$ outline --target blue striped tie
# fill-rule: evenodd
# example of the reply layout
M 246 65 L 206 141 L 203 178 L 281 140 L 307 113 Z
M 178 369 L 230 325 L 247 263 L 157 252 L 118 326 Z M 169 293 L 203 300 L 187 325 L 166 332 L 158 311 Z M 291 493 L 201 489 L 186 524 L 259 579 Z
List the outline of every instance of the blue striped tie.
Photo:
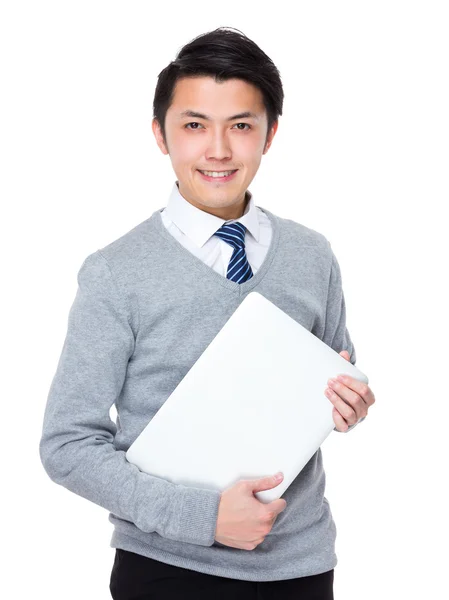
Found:
M 243 283 L 252 277 L 253 273 L 250 265 L 247 259 L 245 249 L 245 236 L 246 228 L 241 222 L 234 222 L 230 223 L 226 223 L 213 234 L 219 237 L 234 248 L 234 250 L 228 265 L 227 274 L 227 278 L 238 283 Z

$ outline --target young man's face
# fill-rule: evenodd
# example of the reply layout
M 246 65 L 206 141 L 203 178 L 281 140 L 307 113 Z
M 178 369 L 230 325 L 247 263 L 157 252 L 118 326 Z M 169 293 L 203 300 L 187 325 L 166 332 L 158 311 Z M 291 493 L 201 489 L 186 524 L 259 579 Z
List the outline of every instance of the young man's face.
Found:
M 179 185 L 179 191 L 185 199 L 198 208 L 227 220 L 239 218 L 243 214 L 246 203 L 245 193 L 259 167 L 262 157 L 268 150 L 277 129 L 277 122 L 272 128 L 266 144 L 267 128 L 267 117 L 262 94 L 258 88 L 242 80 L 234 79 L 217 84 L 211 76 L 179 79 L 175 87 L 173 101 L 167 112 L 165 124 L 166 145 L 163 140 L 159 124 L 154 118 L 152 126 L 159 147 L 164 154 L 169 154 Z M 203 176 L 199 170 L 214 171 L 237 170 L 231 177 L 222 179 Z M 227 119 L 250 111 L 254 116 L 240 116 L 231 120 Z M 184 114 L 185 111 L 193 111 L 205 116 Z

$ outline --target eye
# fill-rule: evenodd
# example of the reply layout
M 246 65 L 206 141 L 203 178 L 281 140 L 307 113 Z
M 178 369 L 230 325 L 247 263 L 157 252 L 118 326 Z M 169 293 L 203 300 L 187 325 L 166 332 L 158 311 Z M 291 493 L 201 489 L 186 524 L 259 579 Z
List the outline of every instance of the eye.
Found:
M 184 128 L 193 129 L 191 130 L 195 130 L 199 129 L 197 127 L 191 128 L 188 126 L 193 125 L 200 125 L 202 128 L 202 125 L 197 122 L 190 122 L 185 125 Z M 238 123 L 235 125 L 243 125 L 247 127 L 248 128 L 247 130 L 251 129 L 251 125 L 250 125 L 246 123 Z M 239 129 L 243 131 L 245 130 L 243 129 Z

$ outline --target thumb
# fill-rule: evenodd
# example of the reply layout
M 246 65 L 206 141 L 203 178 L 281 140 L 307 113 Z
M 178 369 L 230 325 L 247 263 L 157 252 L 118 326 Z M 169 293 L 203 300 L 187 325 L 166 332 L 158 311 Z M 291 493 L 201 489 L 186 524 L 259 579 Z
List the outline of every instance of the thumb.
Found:
M 283 473 L 280 473 L 281 477 L 270 476 L 258 479 L 248 481 L 251 490 L 256 492 L 274 488 L 283 480 Z
M 350 361 L 350 355 L 348 351 L 344 350 L 345 351 L 341 351 L 339 354 L 348 361 Z

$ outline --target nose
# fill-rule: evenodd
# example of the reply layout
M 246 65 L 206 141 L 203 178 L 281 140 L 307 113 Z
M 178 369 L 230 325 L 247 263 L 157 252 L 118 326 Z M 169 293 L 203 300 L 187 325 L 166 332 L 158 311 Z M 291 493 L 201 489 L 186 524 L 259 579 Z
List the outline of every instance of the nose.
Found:
M 226 136 L 220 133 L 216 133 L 212 135 L 206 153 L 206 158 L 209 160 L 221 160 L 230 158 L 232 155 L 231 150 L 229 146 L 228 140 Z

